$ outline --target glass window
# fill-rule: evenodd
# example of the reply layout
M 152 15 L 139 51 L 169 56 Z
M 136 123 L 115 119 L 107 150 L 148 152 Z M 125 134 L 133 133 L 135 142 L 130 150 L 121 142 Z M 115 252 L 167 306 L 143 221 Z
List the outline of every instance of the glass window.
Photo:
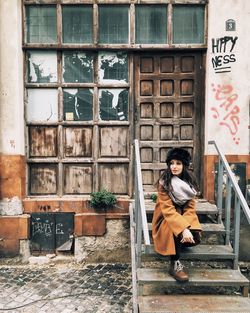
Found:
M 178 5 L 174 6 L 173 13 L 173 43 L 204 43 L 204 14 L 205 10 L 204 6 L 194 6 Z
M 57 56 L 56 52 L 42 51 L 28 51 L 27 54 L 27 81 L 33 83 L 50 83 L 57 82 Z
M 26 19 L 27 41 L 29 43 L 57 43 L 57 34 L 56 11 L 56 6 L 52 5 L 48 6 L 26 6 Z
M 128 14 L 129 6 L 124 6 L 106 5 L 104 6 L 99 6 L 99 42 L 103 44 L 105 43 L 118 44 L 124 43 L 128 43 Z
M 99 115 L 101 120 L 117 120 L 124 121 L 128 120 L 128 90 L 126 89 L 100 89 L 99 92 L 99 107 L 100 105 Z
M 64 89 L 63 92 L 63 100 L 64 116 L 64 120 L 73 121 L 83 121 L 92 120 L 93 118 L 93 90 L 91 89 L 84 88 L 80 88 L 78 89 Z
M 167 6 L 161 5 L 140 5 L 136 7 L 136 43 L 149 44 L 162 44 L 167 43 Z
M 93 82 L 93 55 L 92 53 L 76 51 L 68 51 L 63 53 L 63 81 L 69 83 L 82 83 Z
M 98 55 L 98 68 L 99 82 L 104 83 L 127 83 L 128 81 L 128 57 L 126 53 L 120 52 L 100 52 Z
M 27 122 L 54 122 L 58 121 L 58 104 L 57 89 L 50 89 L 40 88 L 42 89 L 34 88 L 27 90 L 28 97 L 27 106 Z
M 92 43 L 93 28 L 92 23 L 93 25 L 93 10 L 92 6 L 86 5 L 82 6 L 64 6 L 62 12 L 63 34 L 63 43 Z

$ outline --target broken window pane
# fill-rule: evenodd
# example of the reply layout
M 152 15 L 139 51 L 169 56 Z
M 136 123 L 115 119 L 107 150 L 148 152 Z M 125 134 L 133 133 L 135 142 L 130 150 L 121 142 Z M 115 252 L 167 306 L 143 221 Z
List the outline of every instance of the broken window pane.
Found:
M 193 6 L 180 5 L 174 6 L 173 15 L 173 43 L 204 43 L 204 10 L 205 10 L 204 6 Z
M 104 6 L 99 6 L 99 37 L 100 43 L 112 43 L 116 44 L 123 43 L 128 43 L 128 12 L 129 6 L 124 6 L 106 5 Z
M 88 5 L 83 5 L 85 6 L 79 5 L 81 6 L 64 6 L 62 11 L 63 29 L 63 43 L 92 43 L 93 14 L 92 11 L 93 11 L 92 6 Z
M 73 121 L 83 121 L 92 120 L 93 118 L 93 89 L 81 88 L 77 89 L 64 89 L 63 92 L 63 98 L 64 116 L 64 120 Z
M 58 102 L 57 89 L 41 89 L 33 88 L 31 89 L 27 89 L 27 93 L 28 97 L 27 100 L 27 122 L 37 122 L 41 121 L 52 122 L 58 121 Z
M 73 83 L 80 83 L 93 82 L 93 54 L 89 52 L 72 51 L 68 51 L 63 53 L 63 80 L 64 82 Z
M 115 83 L 124 83 L 128 82 L 128 58 L 126 53 L 120 52 L 100 52 L 98 56 L 98 64 L 99 82 L 103 83 L 107 82 L 108 83 L 114 82 Z
M 99 107 L 100 105 L 99 115 L 101 120 L 114 120 L 127 121 L 128 119 L 128 90 L 126 89 L 100 89 L 99 92 Z
M 149 44 L 163 44 L 167 42 L 167 6 L 161 5 L 140 5 L 136 7 L 136 43 Z
M 27 42 L 30 43 L 57 43 L 57 33 L 56 10 L 56 5 L 44 6 L 38 6 L 32 5 L 26 7 L 26 20 Z
M 27 80 L 28 82 L 41 83 L 50 83 L 57 82 L 57 56 L 56 52 L 38 51 L 28 51 L 27 54 Z

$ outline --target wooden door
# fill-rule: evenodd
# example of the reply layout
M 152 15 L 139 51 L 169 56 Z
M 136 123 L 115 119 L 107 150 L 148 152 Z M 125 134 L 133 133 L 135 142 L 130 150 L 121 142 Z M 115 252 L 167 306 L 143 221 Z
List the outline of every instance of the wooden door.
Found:
M 200 176 L 202 172 L 201 167 L 203 134 L 204 101 L 202 101 L 203 88 L 202 61 L 202 55 L 200 52 L 188 53 L 167 52 L 158 54 L 152 53 L 146 53 L 138 54 L 135 58 L 135 94 L 136 112 L 135 116 L 136 120 L 136 137 L 140 142 L 140 150 L 144 190 L 150 192 L 155 190 L 154 184 L 156 183 L 160 175 L 161 170 L 166 169 L 166 155 L 168 150 L 174 147 L 181 147 L 187 149 L 190 153 L 192 157 L 191 169 L 192 168 L 201 188 L 201 180 Z

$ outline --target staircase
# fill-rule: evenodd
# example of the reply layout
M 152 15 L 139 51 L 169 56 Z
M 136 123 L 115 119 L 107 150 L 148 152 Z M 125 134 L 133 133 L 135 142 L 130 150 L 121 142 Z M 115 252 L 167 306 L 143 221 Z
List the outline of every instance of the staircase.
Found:
M 182 283 L 176 281 L 168 274 L 169 258 L 161 256 L 155 253 L 152 243 L 151 232 L 151 224 L 154 207 L 154 202 L 144 199 L 141 178 L 139 158 L 139 143 L 135 141 L 137 191 L 133 209 L 130 210 L 131 227 L 130 232 L 131 236 L 133 299 L 133 312 L 148 313 L 213 313 L 217 312 L 230 313 L 250 313 L 250 300 L 248 296 L 249 282 L 247 278 L 241 274 L 238 264 L 239 238 L 239 216 L 240 208 L 245 205 L 244 200 L 238 198 L 236 190 L 234 216 L 231 215 L 231 201 L 227 198 L 232 195 L 230 188 L 234 188 L 234 184 L 230 182 L 227 188 L 227 197 L 225 201 L 226 208 L 219 209 L 218 205 L 212 204 L 203 199 L 197 200 L 197 210 L 203 231 L 202 243 L 196 247 L 185 248 L 182 254 L 182 259 L 190 278 L 188 282 Z M 249 207 L 244 207 L 244 212 L 248 213 Z M 218 204 L 223 203 L 219 198 Z M 241 291 L 243 297 L 239 296 Z M 221 173 L 225 173 L 223 168 Z

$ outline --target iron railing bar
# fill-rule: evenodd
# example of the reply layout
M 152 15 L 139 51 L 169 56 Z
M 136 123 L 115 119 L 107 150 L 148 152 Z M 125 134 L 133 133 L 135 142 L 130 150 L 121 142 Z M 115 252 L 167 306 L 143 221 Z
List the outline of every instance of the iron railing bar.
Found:
M 240 236 L 240 202 L 238 197 L 235 197 L 235 201 L 234 218 L 234 241 L 233 250 L 235 255 L 234 264 L 234 269 L 237 269 L 238 267 L 239 246 Z
M 136 138 L 134 142 L 135 146 L 135 153 L 136 163 L 135 165 L 137 169 L 137 177 L 134 179 L 136 179 L 138 184 L 139 200 L 140 205 L 139 206 L 140 208 L 142 225 L 144 240 L 145 245 L 150 245 L 150 241 L 149 234 L 147 219 L 145 206 L 144 195 L 143 187 L 142 182 L 141 166 L 140 159 L 139 144 L 137 139 Z
M 139 209 L 138 211 L 139 203 L 139 196 L 138 183 L 136 179 L 135 180 L 135 203 L 134 210 L 135 222 L 137 226 L 138 220 L 138 215 Z M 135 165 L 135 179 L 137 176 L 137 169 Z
M 223 178 L 223 164 L 220 159 L 218 163 L 218 178 L 217 195 L 217 207 L 219 212 L 218 219 L 218 223 L 221 223 L 222 219 L 222 196 Z
M 241 190 L 231 169 L 224 155 L 223 156 L 215 141 L 209 141 L 208 144 L 213 144 L 215 147 L 222 161 L 223 165 L 226 170 L 227 173 L 230 178 L 231 183 L 233 188 L 235 192 L 236 197 L 238 198 L 242 208 L 244 212 L 249 224 L 250 224 L 250 209 L 243 195 Z
M 133 208 L 130 207 L 130 228 L 131 248 L 131 257 L 132 277 L 132 285 L 133 305 L 133 313 L 138 313 L 137 290 L 137 277 L 136 270 L 137 272 L 136 261 L 136 254 L 135 237 L 135 233 Z
M 228 245 L 230 240 L 230 228 L 231 210 L 231 200 L 232 190 L 231 183 L 229 177 L 227 177 L 226 194 L 226 201 L 225 218 L 225 227 L 226 231 L 225 244 Z
M 138 210 L 138 220 L 136 226 L 136 250 L 137 252 L 136 257 L 137 267 L 140 267 L 141 265 L 141 258 L 142 240 L 142 219 L 141 215 L 140 202 L 137 208 Z

